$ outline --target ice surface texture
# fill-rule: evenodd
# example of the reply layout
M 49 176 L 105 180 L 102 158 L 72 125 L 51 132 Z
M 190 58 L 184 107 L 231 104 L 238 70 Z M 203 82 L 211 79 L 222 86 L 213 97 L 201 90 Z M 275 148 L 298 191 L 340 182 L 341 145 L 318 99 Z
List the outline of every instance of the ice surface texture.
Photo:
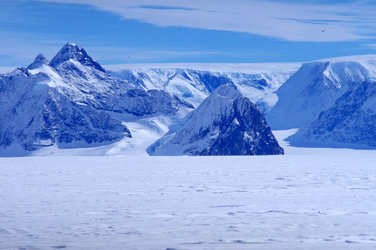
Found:
M 51 158 L 0 158 L 0 249 L 7 249 L 128 249 L 235 249 L 376 249 L 375 227 L 376 215 L 375 193 L 376 189 L 376 157 L 373 151 L 354 151 L 343 149 L 323 150 L 316 154 L 314 148 L 296 155 L 248 157 L 73 157 Z

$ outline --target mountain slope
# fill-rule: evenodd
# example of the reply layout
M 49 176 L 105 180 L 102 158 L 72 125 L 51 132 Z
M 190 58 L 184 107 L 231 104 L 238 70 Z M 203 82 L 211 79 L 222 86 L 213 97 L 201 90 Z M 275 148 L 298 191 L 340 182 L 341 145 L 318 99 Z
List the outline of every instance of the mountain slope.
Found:
M 122 125 L 121 121 L 110 117 L 107 113 L 97 110 L 90 106 L 81 105 L 73 102 L 53 88 L 49 87 L 45 82 L 49 80 L 48 76 L 41 73 L 33 75 L 25 68 L 20 68 L 13 72 L 0 78 L 0 126 L 0 155 L 10 155 L 27 154 L 23 151 L 30 151 L 55 144 L 64 147 L 65 144 L 69 144 L 73 147 L 77 146 L 77 143 L 95 145 L 102 143 L 107 143 L 118 140 L 125 136 L 131 136 L 129 131 L 126 126 Z
M 54 145 L 60 148 L 89 147 L 112 143 L 124 138 L 131 137 L 130 131 L 124 124 L 124 120 L 133 120 L 137 117 L 163 115 L 174 116 L 183 115 L 192 108 L 190 104 L 161 90 L 144 90 L 135 82 L 130 82 L 119 79 L 110 75 L 93 59 L 87 54 L 85 50 L 72 43 L 67 43 L 50 62 L 42 55 L 38 55 L 34 62 L 26 68 L 19 68 L 12 72 L 5 75 L 0 75 L 0 142 L 0 155 L 27 155 L 31 151 Z
M 326 109 L 333 105 L 338 98 L 343 95 L 352 83 L 357 83 L 374 79 L 373 73 L 360 62 L 344 61 L 333 62 L 327 61 L 307 63 L 302 65 L 300 69 L 287 80 L 277 91 L 278 101 L 274 107 L 267 113 L 266 117 L 273 129 L 281 129 L 298 128 L 315 119 L 321 111 Z
M 258 108 L 247 98 L 243 97 L 240 92 L 230 85 L 226 84 L 219 87 L 198 107 L 187 116 L 179 125 L 172 129 L 163 137 L 148 148 L 149 155 L 252 155 L 283 154 L 283 150 L 278 144 L 271 131 Z
M 376 148 L 376 82 L 362 82 L 360 83 L 352 83 L 348 90 L 337 100 L 333 106 L 326 110 L 321 112 L 317 119 L 303 127 L 294 135 L 288 138 L 292 145 L 310 145 L 336 147 L 353 147 L 358 148 L 371 147 Z

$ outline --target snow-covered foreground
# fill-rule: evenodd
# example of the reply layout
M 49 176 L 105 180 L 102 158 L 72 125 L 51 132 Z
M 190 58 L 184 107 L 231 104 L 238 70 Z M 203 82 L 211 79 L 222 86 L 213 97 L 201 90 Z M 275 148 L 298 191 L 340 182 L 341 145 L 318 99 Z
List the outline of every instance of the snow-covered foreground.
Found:
M 59 249 L 63 248 L 82 249 L 310 249 L 376 249 L 375 223 L 376 219 L 376 152 L 339 149 L 300 149 L 286 148 L 286 156 L 220 157 L 57 157 L 0 158 L 0 249 Z M 283 136 L 284 132 L 276 132 L 277 136 Z

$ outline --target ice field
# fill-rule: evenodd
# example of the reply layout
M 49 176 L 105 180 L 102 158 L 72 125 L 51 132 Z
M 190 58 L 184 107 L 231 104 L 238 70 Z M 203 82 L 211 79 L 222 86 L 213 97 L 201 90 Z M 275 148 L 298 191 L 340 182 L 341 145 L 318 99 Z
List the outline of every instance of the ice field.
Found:
M 0 158 L 0 249 L 209 249 L 376 249 L 376 152 L 344 149 L 297 149 L 283 145 L 287 154 L 283 156 L 218 157 L 54 157 Z M 284 137 L 286 132 L 275 132 L 278 138 Z

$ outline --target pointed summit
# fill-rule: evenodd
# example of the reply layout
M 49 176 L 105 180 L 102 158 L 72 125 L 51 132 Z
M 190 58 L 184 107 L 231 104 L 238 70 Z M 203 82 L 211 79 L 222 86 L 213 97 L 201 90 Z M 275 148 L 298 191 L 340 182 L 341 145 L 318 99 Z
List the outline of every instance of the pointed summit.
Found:
M 43 56 L 45 55 L 39 54 L 35 59 L 33 63 L 30 64 L 27 68 L 27 69 L 31 70 L 36 69 L 42 66 L 42 65 L 46 65 L 50 62 Z
M 61 64 L 72 59 L 77 61 L 83 65 L 86 66 L 92 67 L 100 71 L 105 72 L 105 71 L 94 59 L 90 57 L 84 49 L 80 47 L 73 43 L 68 43 L 64 45 L 64 46 L 58 53 L 51 61 L 49 65 L 54 68 L 56 68 Z
M 227 84 L 220 86 L 194 110 L 184 118 L 178 126 L 172 127 L 168 133 L 148 148 L 147 151 L 150 155 L 275 155 L 284 153 L 271 131 L 259 109 L 247 98 L 231 85 Z

